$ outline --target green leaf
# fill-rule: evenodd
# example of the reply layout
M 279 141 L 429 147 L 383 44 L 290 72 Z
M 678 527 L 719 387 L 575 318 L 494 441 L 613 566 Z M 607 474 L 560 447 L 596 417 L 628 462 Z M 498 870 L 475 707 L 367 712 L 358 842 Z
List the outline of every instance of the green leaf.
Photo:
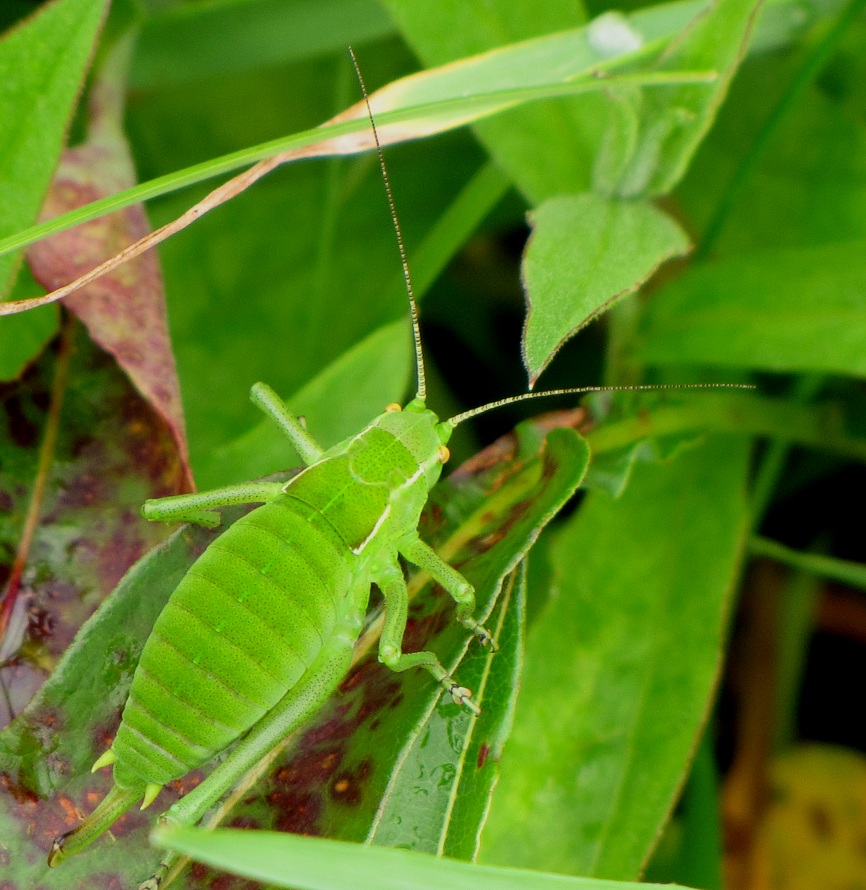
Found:
M 675 125 L 665 129 L 667 142 L 656 177 L 666 184 L 653 184 L 656 191 L 669 191 L 711 123 L 744 44 L 742 10 L 731 3 L 678 2 L 653 5 L 627 15 L 607 12 L 584 28 L 586 44 L 572 48 L 576 58 L 585 52 L 599 59 L 633 52 L 637 58 L 660 36 L 679 34 L 694 21 L 694 33 L 680 47 L 677 38 L 664 64 L 676 67 L 685 59 L 701 59 L 696 68 L 717 71 L 722 75 L 713 85 L 682 89 L 672 88 L 646 94 L 641 114 L 629 113 L 641 131 L 640 152 L 636 141 L 606 180 L 594 169 L 600 144 L 619 138 L 620 112 L 601 97 L 585 97 L 525 107 L 473 127 L 486 150 L 533 205 L 559 193 L 586 191 L 594 182 L 601 191 L 609 191 L 629 159 L 636 169 L 647 166 L 647 148 L 660 139 L 653 126 L 669 112 Z M 587 20 L 585 5 L 563 0 L 545 0 L 533 3 L 501 2 L 494 5 L 485 2 L 443 3 L 438 0 L 385 0 L 385 5 L 407 41 L 428 67 L 447 64 L 463 56 L 501 48 L 514 41 L 536 38 L 537 45 Z M 762 19 L 752 48 L 759 50 L 795 40 L 820 9 L 797 4 L 773 2 Z M 634 179 L 636 171 L 628 168 L 628 174 Z
M 0 131 L 3 135 L 0 145 L 0 238 L 15 232 L 34 222 L 60 155 L 81 87 L 108 4 L 107 0 L 58 0 L 47 5 L 0 39 Z M 18 264 L 16 256 L 0 258 L 0 300 L 6 294 Z
M 463 660 L 460 667 L 461 684 L 466 685 L 484 705 L 480 717 L 461 733 L 458 719 L 442 720 L 433 715 L 417 723 L 413 732 L 406 733 L 405 723 L 399 732 L 406 742 L 391 770 L 386 790 L 365 838 L 366 843 L 426 851 L 467 860 L 476 858 L 481 831 L 499 773 L 498 764 L 511 727 L 523 658 L 525 609 L 525 562 L 505 577 L 495 610 L 485 622 L 497 643 L 496 658 L 481 652 Z M 371 752 L 381 750 L 375 734 L 366 741 L 361 737 L 359 745 Z M 463 736 L 463 743 L 455 752 L 455 741 Z M 387 728 L 380 734 L 387 737 Z
M 506 2 L 493 5 L 483 2 L 466 2 L 456 5 L 430 0 L 408 3 L 397 0 L 385 0 L 384 4 L 406 39 L 427 67 L 443 65 L 465 56 L 485 52 L 512 42 L 536 38 L 585 24 L 588 17 L 583 4 L 572 0 L 540 0 L 531 4 Z M 533 202 L 562 191 L 578 191 L 588 187 L 593 135 L 597 124 L 574 113 L 579 101 L 571 100 L 525 107 L 511 112 L 502 119 L 483 122 L 474 128 L 480 140 L 497 164 L 508 173 L 520 190 Z
M 713 364 L 776 371 L 818 371 L 857 376 L 866 376 L 866 271 L 863 264 L 866 241 L 860 240 L 796 250 L 769 250 L 695 267 L 654 297 L 645 316 L 640 357 L 651 364 Z
M 654 884 L 620 883 L 537 872 L 479 866 L 409 851 L 364 846 L 276 833 L 223 830 L 212 832 L 164 827 L 156 830 L 154 838 L 158 844 L 245 876 L 279 887 L 307 890 L 406 890 L 440 890 L 444 887 L 454 890 L 651 890 L 663 886 Z M 676 890 L 676 885 L 666 884 L 668 890 Z
M 688 237 L 671 218 L 648 203 L 615 201 L 590 193 L 552 198 L 531 212 L 529 217 L 533 230 L 524 255 L 523 279 L 528 309 L 523 335 L 523 356 L 532 386 L 563 344 L 578 331 L 611 306 L 615 301 L 640 287 L 665 260 L 684 254 L 689 248 Z
M 635 89 L 619 96 L 629 107 L 625 113 L 611 117 L 612 133 L 606 134 L 615 160 L 601 158 L 596 166 L 594 187 L 598 190 L 626 197 L 668 194 L 683 177 L 695 152 L 709 130 L 747 47 L 748 41 L 763 0 L 714 0 L 670 45 L 657 66 L 658 71 L 691 68 L 716 71 L 718 78 L 710 85 L 682 84 L 650 91 Z
M 592 495 L 552 547 L 556 594 L 532 625 L 514 731 L 502 759 L 503 774 L 483 841 L 483 859 L 490 862 L 627 880 L 637 877 L 673 804 L 710 704 L 719 667 L 732 587 L 736 579 L 749 519 L 746 500 L 747 442 L 737 437 L 717 437 L 665 464 L 635 466 L 630 487 L 617 502 L 602 493 Z

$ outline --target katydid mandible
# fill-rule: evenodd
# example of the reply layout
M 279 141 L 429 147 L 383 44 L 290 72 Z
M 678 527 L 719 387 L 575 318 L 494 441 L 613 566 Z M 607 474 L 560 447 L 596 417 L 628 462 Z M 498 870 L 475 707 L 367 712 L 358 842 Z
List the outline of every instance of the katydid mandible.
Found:
M 114 786 L 80 826 L 55 840 L 48 861 L 52 867 L 84 849 L 135 803 L 148 808 L 165 785 L 204 764 L 239 738 L 238 744 L 201 784 L 173 805 L 163 817 L 182 826 L 196 824 L 213 804 L 270 750 L 317 711 L 346 676 L 364 619 L 373 583 L 384 597 L 385 617 L 379 645 L 379 661 L 396 672 L 418 667 L 428 670 L 455 702 L 478 714 L 471 692 L 449 675 L 433 652 L 403 653 L 402 641 L 407 619 L 408 592 L 398 556 L 429 573 L 456 601 L 456 620 L 493 651 L 492 635 L 474 618 L 475 597 L 472 585 L 417 536 L 421 511 L 449 456 L 447 444 L 457 424 L 492 408 L 544 396 L 622 389 L 660 389 L 654 386 L 573 388 L 514 396 L 441 420 L 426 405 L 426 388 L 418 315 L 393 200 L 374 120 L 370 115 L 407 287 L 417 370 L 417 392 L 407 406 L 390 405 L 362 431 L 325 451 L 270 387 L 258 382 L 251 390 L 251 400 L 277 423 L 299 455 L 305 468 L 287 483 L 254 482 L 145 502 L 142 513 L 148 520 L 219 525 L 219 508 L 241 504 L 262 505 L 236 522 L 195 561 L 170 598 L 143 649 L 117 735 L 92 769 L 113 765 Z M 145 886 L 159 886 L 156 877 Z

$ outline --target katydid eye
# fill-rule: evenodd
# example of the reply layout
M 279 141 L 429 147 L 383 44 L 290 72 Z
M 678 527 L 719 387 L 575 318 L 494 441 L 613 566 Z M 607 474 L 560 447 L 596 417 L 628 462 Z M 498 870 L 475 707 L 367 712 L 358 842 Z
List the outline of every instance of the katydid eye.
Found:
M 440 445 L 437 449 L 437 456 L 441 464 L 445 464 L 450 458 L 450 451 L 445 445 Z
M 385 413 L 394 413 L 402 411 L 402 406 L 397 403 L 390 403 L 384 408 Z

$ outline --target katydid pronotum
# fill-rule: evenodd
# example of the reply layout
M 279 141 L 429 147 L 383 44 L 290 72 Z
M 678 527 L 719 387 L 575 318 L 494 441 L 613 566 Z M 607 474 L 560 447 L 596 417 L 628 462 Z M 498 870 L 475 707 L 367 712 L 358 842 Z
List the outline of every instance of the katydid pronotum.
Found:
M 426 405 L 426 384 L 417 309 L 385 164 L 378 152 L 406 281 L 416 358 L 417 394 L 406 406 L 390 405 L 360 432 L 325 451 L 270 387 L 260 383 L 252 388 L 252 400 L 278 425 L 300 456 L 305 468 L 287 483 L 255 482 L 146 502 L 142 512 L 148 520 L 219 525 L 219 508 L 240 504 L 261 504 L 233 525 L 199 557 L 176 588 L 145 645 L 115 739 L 93 768 L 113 765 L 114 783 L 107 795 L 81 825 L 55 841 L 48 861 L 52 867 L 85 848 L 136 802 L 149 807 L 165 784 L 200 766 L 240 738 L 230 753 L 201 784 L 171 807 L 162 818 L 180 825 L 196 824 L 216 801 L 271 749 L 318 710 L 346 676 L 374 583 L 384 597 L 385 615 L 379 646 L 379 661 L 397 672 L 419 666 L 428 671 L 457 703 L 478 714 L 471 692 L 450 676 L 433 652 L 402 652 L 409 594 L 398 557 L 428 572 L 455 600 L 457 621 L 492 651 L 495 647 L 490 633 L 476 620 L 474 588 L 417 535 L 421 511 L 449 456 L 447 444 L 454 429 L 463 421 L 497 407 L 543 396 L 600 391 L 617 387 L 573 388 L 514 396 L 441 420 Z M 141 886 L 158 887 L 157 875 Z M 372 112 L 369 119 L 379 147 Z M 659 389 L 639 386 L 621 389 Z

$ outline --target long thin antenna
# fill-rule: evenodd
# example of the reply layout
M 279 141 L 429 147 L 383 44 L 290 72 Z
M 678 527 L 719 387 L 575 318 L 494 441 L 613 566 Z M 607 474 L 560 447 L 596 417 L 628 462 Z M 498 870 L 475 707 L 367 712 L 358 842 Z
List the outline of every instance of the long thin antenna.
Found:
M 376 125 L 364 80 L 352 47 L 348 46 L 348 50 L 363 94 L 376 146 L 377 154 L 387 196 L 391 216 L 396 235 L 409 304 L 416 360 L 417 387 L 416 398 L 422 400 L 426 399 L 426 381 L 417 305 L 414 294 L 402 233 L 397 215 L 390 182 Z
M 652 391 L 674 389 L 755 389 L 755 385 L 731 383 L 700 383 L 696 384 L 673 384 L 618 386 L 597 386 L 559 389 L 537 392 L 526 393 L 498 400 L 456 415 L 445 422 L 453 428 L 464 421 L 487 411 L 519 402 L 541 397 L 599 392 L 620 391 Z

